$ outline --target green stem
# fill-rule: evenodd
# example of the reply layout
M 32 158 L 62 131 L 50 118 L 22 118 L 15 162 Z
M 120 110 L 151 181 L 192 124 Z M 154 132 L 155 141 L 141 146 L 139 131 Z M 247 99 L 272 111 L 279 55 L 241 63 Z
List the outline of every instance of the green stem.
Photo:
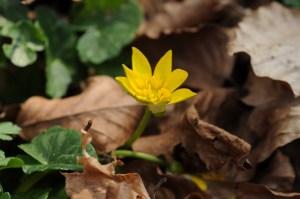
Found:
M 161 165 L 166 165 L 166 163 L 161 159 L 153 155 L 145 153 L 132 151 L 130 150 L 115 150 L 112 154 L 120 158 L 125 158 L 127 157 L 140 159 L 155 163 Z
M 35 184 L 48 174 L 50 173 L 48 172 L 37 172 L 39 173 L 35 173 L 24 177 L 20 185 L 17 187 L 15 192 L 17 193 L 21 193 L 26 192 L 32 188 Z
M 151 118 L 151 113 L 149 109 L 147 108 L 146 108 L 143 116 L 136 130 L 135 131 L 128 140 L 125 145 L 126 147 L 131 148 L 132 144 L 141 136 L 148 124 Z

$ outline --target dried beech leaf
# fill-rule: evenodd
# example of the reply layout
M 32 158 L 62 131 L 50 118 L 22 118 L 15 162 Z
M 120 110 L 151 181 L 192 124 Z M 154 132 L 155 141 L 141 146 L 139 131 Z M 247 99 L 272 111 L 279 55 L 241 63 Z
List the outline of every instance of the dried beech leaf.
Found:
M 186 110 L 185 117 L 181 122 L 176 124 L 165 133 L 158 135 L 140 138 L 133 146 L 134 150 L 150 153 L 157 155 L 165 155 L 166 157 L 170 157 L 170 153 L 173 151 L 175 146 L 181 143 L 185 149 L 191 154 L 196 153 L 205 164 L 207 169 L 212 170 L 221 168 L 228 163 L 233 162 L 242 167 L 247 156 L 250 151 L 250 146 L 248 143 L 224 130 L 206 122 L 200 119 L 196 109 L 193 105 Z
M 254 131 L 262 132 L 263 133 L 261 142 L 254 148 L 252 153 L 250 157 L 253 162 L 262 162 L 267 158 L 278 148 L 284 146 L 293 141 L 300 138 L 300 105 L 299 100 L 291 104 L 283 106 L 269 108 L 263 109 L 265 108 L 258 109 L 251 115 L 249 119 L 249 123 L 251 127 Z
M 159 58 L 168 50 L 172 49 L 173 53 L 173 64 L 174 68 L 178 67 L 188 71 L 190 73 L 186 83 L 189 87 L 197 89 L 209 88 L 223 85 L 225 80 L 229 77 L 232 70 L 232 57 L 227 54 L 227 46 L 229 39 L 228 35 L 221 28 L 214 26 L 206 26 L 197 32 L 193 33 L 173 34 L 156 40 L 145 38 L 141 38 L 133 44 L 143 51 L 151 61 L 152 65 L 155 65 Z
M 236 38 L 232 41 L 230 50 L 232 53 L 242 51 L 246 52 L 251 56 L 253 71 L 258 77 L 269 78 L 276 80 L 281 84 L 287 82 L 292 89 L 285 88 L 293 91 L 296 96 L 299 96 L 300 92 L 300 86 L 299 82 L 300 76 L 300 34 L 300 11 L 286 8 L 278 3 L 273 3 L 268 6 L 262 7 L 257 10 L 250 12 L 239 25 L 235 32 Z M 253 85 L 257 88 L 251 88 L 252 92 L 259 90 L 259 85 Z M 245 101 L 251 103 L 255 98 L 253 99 L 247 99 L 246 97 Z M 248 82 L 250 88 L 255 81 Z M 263 92 L 259 92 L 254 96 L 258 96 Z M 264 91 L 268 94 L 268 89 Z
M 135 173 L 123 174 L 114 174 L 114 165 L 111 163 L 107 165 L 101 165 L 95 158 L 83 157 L 81 160 L 84 166 L 84 170 L 83 173 L 64 173 L 66 180 L 66 191 L 69 196 L 73 199 L 114 199 L 150 199 L 150 198 L 139 175 Z
M 196 184 L 182 175 L 170 174 L 172 173 L 165 174 L 154 164 L 141 160 L 135 160 L 123 166 L 123 172 L 134 172 L 140 174 L 151 198 L 160 199 L 173 199 L 177 198 L 182 199 L 190 195 L 195 195 L 202 196 L 201 199 L 204 199 L 208 198 L 206 193 L 201 191 L 196 185 Z
M 230 25 L 235 24 L 243 15 L 243 11 L 234 0 L 185 0 L 181 1 L 163 0 L 154 0 L 150 1 L 146 0 L 140 0 L 145 12 L 146 18 L 144 22 L 141 26 L 139 33 L 147 36 L 151 38 L 158 38 L 162 34 L 168 34 L 176 32 L 180 32 L 189 28 L 197 28 L 207 23 L 214 21 L 220 20 L 224 23 Z
M 278 199 L 299 199 L 300 197 L 300 193 L 291 193 L 277 192 L 272 190 L 266 186 L 261 185 L 257 184 L 249 183 L 240 183 L 239 185 L 238 183 L 237 189 L 238 193 L 237 198 L 250 199 L 263 199 L 267 198 Z
M 21 136 L 26 139 L 30 139 L 39 134 L 44 129 L 54 125 L 60 125 L 64 127 L 71 128 L 79 130 L 86 125 L 89 120 L 93 120 L 93 125 L 89 131 L 92 135 L 93 139 L 93 143 L 98 153 L 99 152 L 108 152 L 124 144 L 134 130 L 141 115 L 142 108 L 128 95 L 120 87 L 112 78 L 102 76 L 89 79 L 87 88 L 79 95 L 63 99 L 56 99 L 50 100 L 40 97 L 31 97 L 22 106 L 16 122 L 23 128 Z
M 235 162 L 238 166 L 243 167 L 246 159 L 250 151 L 251 147 L 248 143 L 234 135 L 233 135 L 218 127 L 203 121 L 199 119 L 199 116 L 195 108 L 196 107 L 191 106 L 188 110 L 186 114 L 186 118 L 188 122 L 189 126 L 193 131 L 188 130 L 188 127 L 185 128 L 183 133 L 185 134 L 183 141 L 183 144 L 187 150 L 190 150 L 197 153 L 202 161 L 205 163 L 208 169 L 215 169 L 222 168 L 227 162 L 231 161 Z
M 261 175 L 263 175 L 259 181 L 259 184 L 263 184 L 268 186 L 270 188 L 277 191 L 292 191 L 292 190 L 296 176 L 294 169 L 290 161 L 289 157 L 278 151 L 275 155 L 276 156 L 272 157 L 271 161 L 266 169 L 261 171 Z
M 213 197 L 211 198 L 224 199 L 232 198 L 245 199 L 299 199 L 300 197 L 300 193 L 288 192 L 290 193 L 283 192 L 279 192 L 275 191 L 264 185 L 244 182 L 243 183 L 225 182 L 220 182 L 212 181 L 207 183 L 209 183 L 209 188 L 208 193 Z

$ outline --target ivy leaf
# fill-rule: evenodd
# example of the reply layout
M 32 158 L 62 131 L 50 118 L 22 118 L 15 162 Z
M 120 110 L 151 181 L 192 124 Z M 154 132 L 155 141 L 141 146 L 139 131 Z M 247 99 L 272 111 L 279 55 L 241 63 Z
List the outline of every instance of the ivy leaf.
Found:
M 55 170 L 81 170 L 82 166 L 77 162 L 77 157 L 81 156 L 81 140 L 80 135 L 77 131 L 69 129 L 58 127 L 54 127 L 49 129 L 37 137 L 34 138 L 30 144 L 23 144 L 19 146 L 22 150 L 38 162 L 31 164 L 27 164 L 23 166 L 23 171 L 26 173 L 30 173 L 38 171 Z M 89 154 L 96 157 L 96 153 L 93 147 L 89 144 L 88 149 Z
M 15 195 L 12 196 L 12 199 L 48 199 L 49 194 L 50 190 L 51 189 L 35 189 L 31 190 L 27 192 L 23 193 L 19 193 Z
M 29 65 L 35 62 L 37 58 L 37 52 L 44 50 L 44 37 L 40 30 L 35 25 L 28 21 L 20 21 L 16 23 L 8 23 L 6 26 L 2 27 L 1 34 L 3 36 L 11 37 L 12 41 L 10 44 L 3 44 L 2 48 L 6 57 L 10 59 L 13 64 L 20 67 L 24 67 Z
M 97 6 L 92 6 L 91 1 L 86 1 L 84 9 L 76 19 L 74 23 L 78 29 L 85 30 L 85 33 L 80 38 L 77 44 L 77 48 L 81 61 L 87 63 L 99 64 L 119 54 L 123 47 L 133 40 L 136 31 L 142 19 L 142 15 L 140 10 L 136 1 L 132 0 L 129 0 L 121 2 L 119 6 L 114 6 L 114 9 L 106 10 L 103 8 L 105 4 L 100 4 Z
M 4 122 L 0 123 L 0 140 L 4 140 L 8 141 L 13 139 L 12 136 L 13 135 L 18 135 L 21 129 L 16 125 L 10 122 Z
M 45 7 L 41 7 L 36 10 L 38 17 L 38 22 L 41 28 L 46 36 L 47 40 L 46 51 L 46 76 L 47 80 L 46 87 L 46 91 L 48 95 L 54 98 L 58 98 L 63 96 L 66 92 L 68 87 L 72 80 L 72 76 L 74 72 L 74 60 L 76 60 L 76 42 L 77 42 L 75 33 L 72 30 L 69 24 L 58 17 L 54 11 Z

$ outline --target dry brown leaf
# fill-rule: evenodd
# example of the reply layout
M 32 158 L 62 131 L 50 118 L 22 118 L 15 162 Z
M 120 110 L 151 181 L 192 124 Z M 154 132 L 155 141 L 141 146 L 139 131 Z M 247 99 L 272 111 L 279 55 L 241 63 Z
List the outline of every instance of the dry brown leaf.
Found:
M 272 154 L 277 148 L 282 147 L 295 140 L 300 138 L 300 103 L 297 99 L 293 104 L 289 104 L 284 106 L 276 107 L 271 107 L 257 109 L 249 118 L 249 124 L 253 130 L 262 133 L 261 137 L 263 138 L 261 141 L 253 150 L 250 157 L 253 162 L 262 162 Z
M 222 182 L 210 181 L 212 182 L 208 182 L 208 193 L 213 197 L 211 198 L 220 199 L 236 198 L 239 199 L 299 199 L 300 197 L 300 193 L 292 192 L 279 192 L 275 191 L 264 185 L 251 183 L 245 183 L 247 182 L 240 183 L 226 182 Z
M 181 122 L 176 124 L 165 133 L 158 135 L 145 137 L 136 141 L 133 146 L 134 150 L 150 153 L 157 155 L 164 155 L 168 158 L 176 145 L 181 144 L 191 154 L 198 154 L 200 160 L 204 162 L 206 166 L 206 168 L 210 170 L 219 169 L 232 162 L 236 163 L 238 166 L 243 167 L 247 156 L 250 151 L 250 145 L 246 142 L 236 136 L 229 133 L 224 130 L 206 122 L 200 119 L 195 106 L 191 105 L 186 111 L 185 116 Z
M 123 166 L 122 170 L 127 173 L 130 172 L 136 172 L 141 176 L 151 198 L 160 199 L 183 199 L 191 195 L 195 195 L 200 196 L 201 199 L 205 199 L 209 198 L 206 193 L 200 190 L 193 182 L 182 175 L 171 174 L 171 173 L 167 174 L 163 173 L 156 165 L 142 160 L 135 160 Z
M 84 168 L 84 173 L 64 173 L 66 180 L 66 191 L 69 197 L 73 199 L 125 199 L 150 199 L 150 198 L 139 175 L 135 173 L 123 174 L 114 174 L 114 167 L 113 163 L 106 165 L 101 165 L 97 159 L 89 157 L 83 157 L 81 160 L 83 164 Z
M 279 150 L 271 160 L 268 167 L 264 170 L 264 168 L 257 172 L 260 172 L 262 176 L 258 181 L 259 184 L 263 184 L 267 186 L 273 190 L 286 192 L 287 191 L 292 191 L 296 175 L 293 167 L 288 156 L 285 155 L 281 152 Z
M 286 92 L 292 92 L 298 97 L 300 93 L 299 79 L 300 81 L 300 34 L 300 11 L 286 8 L 278 3 L 273 3 L 268 6 L 261 7 L 257 10 L 248 12 L 248 14 L 235 30 L 235 37 L 232 41 L 230 49 L 231 53 L 242 51 L 248 53 L 251 57 L 253 70 L 256 75 L 264 79 L 264 82 L 258 82 L 259 78 L 253 79 L 248 81 L 246 86 L 250 91 L 250 95 L 243 99 L 249 104 L 258 105 L 263 102 L 257 102 L 258 98 L 262 100 L 263 96 L 268 98 L 268 94 L 272 95 L 273 90 L 270 85 L 268 91 L 259 87 L 266 87 L 262 84 L 272 84 L 268 79 L 279 80 L 275 83 L 280 84 L 288 83 L 289 87 L 284 85 Z M 274 92 L 278 90 L 275 86 Z
M 234 135 L 233 135 L 218 127 L 203 121 L 199 119 L 199 116 L 195 107 L 191 106 L 187 111 L 186 116 L 187 122 L 188 120 L 189 127 L 193 129 L 193 135 L 188 129 L 188 127 L 185 127 L 184 132 L 183 144 L 187 150 L 189 150 L 198 154 L 200 158 L 206 165 L 208 169 L 215 169 L 222 168 L 227 163 L 231 161 L 235 162 L 238 166 L 243 167 L 246 159 L 250 151 L 251 147 L 248 143 Z
M 151 38 L 158 38 L 162 34 L 168 34 L 176 32 L 181 32 L 189 28 L 193 28 L 196 29 L 203 25 L 213 21 L 220 21 L 228 25 L 232 25 L 238 22 L 243 15 L 243 11 L 241 7 L 239 7 L 235 0 L 185 0 L 181 1 L 167 0 L 154 0 L 150 1 L 146 0 L 139 0 L 144 9 L 146 19 L 140 28 L 139 34 L 145 35 Z
M 227 46 L 229 39 L 228 35 L 221 28 L 214 26 L 206 26 L 197 32 L 193 33 L 173 34 L 156 40 L 145 38 L 141 38 L 133 44 L 143 51 L 150 60 L 153 66 L 155 65 L 159 58 L 168 50 L 173 49 L 173 64 L 174 68 L 178 67 L 186 70 L 190 73 L 186 83 L 190 88 L 201 89 L 222 86 L 225 80 L 230 76 L 232 69 L 232 57 L 229 56 L 227 52 Z
M 265 199 L 269 198 L 276 199 L 299 199 L 300 197 L 300 193 L 291 193 L 277 192 L 271 189 L 266 186 L 261 185 L 257 184 L 249 183 L 239 183 L 237 187 L 238 195 L 237 193 L 237 198 L 246 199 Z
M 97 77 L 94 77 L 88 80 L 88 85 L 84 92 L 79 95 L 63 99 L 56 99 L 50 100 L 40 97 L 31 97 L 21 106 L 21 110 L 16 121 L 22 128 L 21 136 L 26 139 L 30 139 L 39 134 L 44 129 L 54 125 L 61 125 L 64 127 L 80 130 L 89 120 L 93 120 L 93 126 L 89 131 L 93 137 L 93 143 L 98 153 L 99 152 L 109 152 L 124 144 L 134 130 L 138 122 L 142 112 L 142 107 L 138 105 L 136 101 L 126 94 L 123 90 L 112 78 L 104 76 Z

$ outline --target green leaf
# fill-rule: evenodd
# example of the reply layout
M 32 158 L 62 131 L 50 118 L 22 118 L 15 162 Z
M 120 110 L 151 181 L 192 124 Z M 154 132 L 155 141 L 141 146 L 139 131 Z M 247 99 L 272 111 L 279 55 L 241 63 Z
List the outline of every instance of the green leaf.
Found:
M 12 135 L 18 135 L 21 129 L 16 125 L 12 124 L 14 123 L 8 122 L 1 122 L 0 125 L 0 140 L 12 140 Z
M 22 20 L 27 18 L 26 16 L 27 10 L 26 6 L 22 5 L 19 0 L 0 0 L 0 15 L 1 15 L 5 18 L 10 21 L 17 21 Z
M 27 192 L 23 193 L 19 193 L 12 196 L 12 199 L 48 199 L 49 194 L 50 190 L 51 189 L 34 189 L 32 190 L 31 190 Z
M 74 68 L 76 57 L 76 42 L 77 42 L 75 33 L 72 30 L 69 24 L 58 17 L 54 11 L 45 7 L 41 7 L 36 10 L 38 17 L 38 21 L 39 25 L 43 31 L 46 36 L 47 40 L 46 51 L 46 76 L 47 80 L 46 87 L 46 91 L 48 95 L 54 98 L 58 98 L 63 96 L 66 92 L 68 87 L 72 80 L 72 76 L 74 72 Z
M 136 1 L 132 0 L 128 0 L 122 2 L 118 7 L 112 10 L 104 10 L 101 6 L 97 6 L 93 7 L 88 4 L 91 1 L 86 1 L 86 4 L 83 10 L 77 18 L 75 22 L 77 28 L 87 30 L 80 38 L 77 45 L 77 49 L 81 60 L 86 63 L 90 63 L 99 64 L 119 54 L 122 48 L 134 39 L 135 33 L 142 19 L 142 15 L 138 5 Z
M 0 199 L 11 199 L 11 197 L 9 193 L 7 192 L 3 192 L 1 193 L 0 194 Z
M 300 8 L 300 0 L 282 0 L 283 3 L 289 6 L 297 8 Z
M 0 170 L 6 169 L 9 168 L 21 168 L 23 166 L 24 162 L 23 163 L 22 159 L 15 157 L 5 157 L 4 151 L 0 150 Z
M 55 170 L 81 170 L 83 166 L 77 163 L 77 157 L 82 155 L 81 149 L 81 145 L 80 134 L 76 131 L 70 129 L 66 129 L 59 127 L 54 127 L 49 129 L 45 132 L 32 140 L 31 144 L 23 144 L 19 146 L 22 150 L 33 158 L 39 162 L 31 165 L 24 165 L 23 169 L 25 173 L 30 173 L 38 171 Z M 88 147 L 88 152 L 92 155 L 96 157 L 95 149 L 90 145 Z
M 66 193 L 64 186 L 63 188 L 62 188 L 59 190 L 55 190 L 51 191 L 50 196 L 49 194 L 49 199 L 67 199 L 68 197 Z
M 71 82 L 72 81 L 70 71 L 63 61 L 61 59 L 57 59 L 52 61 L 47 65 L 46 71 L 47 83 L 46 82 L 47 93 L 51 96 L 55 98 L 61 97 L 62 96 L 66 93 L 68 86 Z
M 28 21 L 21 21 L 14 24 L 8 24 L 2 28 L 1 33 L 2 36 L 6 36 L 11 38 L 12 42 L 9 44 L 4 44 L 3 49 L 5 56 L 10 59 L 13 64 L 20 67 L 24 67 L 29 65 L 35 62 L 37 58 L 37 52 L 44 50 L 44 37 L 39 28 L 30 22 Z

